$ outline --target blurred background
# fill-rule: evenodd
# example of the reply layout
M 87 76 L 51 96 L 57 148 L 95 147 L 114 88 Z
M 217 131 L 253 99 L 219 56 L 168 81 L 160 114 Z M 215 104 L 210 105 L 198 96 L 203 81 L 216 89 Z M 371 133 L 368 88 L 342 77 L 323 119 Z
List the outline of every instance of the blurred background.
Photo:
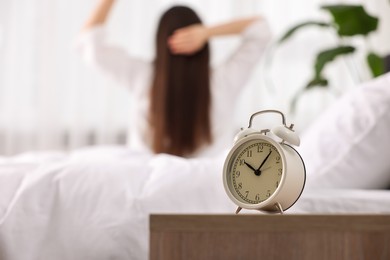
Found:
M 32 150 L 45 150 L 72 149 L 94 144 L 125 144 L 128 122 L 132 120 L 130 116 L 131 94 L 125 88 L 82 63 L 74 48 L 74 43 L 81 27 L 97 3 L 97 0 L 1 0 L 0 5 L 0 154 L 9 155 Z M 324 71 L 332 80 L 327 88 L 316 88 L 301 95 L 294 110 L 290 109 L 292 100 L 305 85 L 312 75 L 315 53 L 340 41 L 333 31 L 324 28 L 312 27 L 298 33 L 284 44 L 277 47 L 271 43 L 264 58 L 257 67 L 240 101 L 240 106 L 234 116 L 237 127 L 246 126 L 251 113 L 266 108 L 280 109 L 289 115 L 288 121 L 294 121 L 301 133 L 323 110 L 343 93 L 372 77 L 367 66 L 363 61 L 367 50 L 372 48 L 380 55 L 390 54 L 390 4 L 388 0 L 226 0 L 188 0 L 184 1 L 162 0 L 118 0 L 108 25 L 112 42 L 122 45 L 133 55 L 152 60 L 154 55 L 154 33 L 159 16 L 163 10 L 174 4 L 186 4 L 197 10 L 206 24 L 213 24 L 249 15 L 260 14 L 267 18 L 274 33 L 274 42 L 289 28 L 295 24 L 308 20 L 329 20 L 328 14 L 319 8 L 322 4 L 362 4 L 367 12 L 379 18 L 378 29 L 367 37 L 356 37 L 352 40 L 354 45 L 359 47 L 354 56 L 337 59 Z M 218 64 L 239 44 L 236 37 L 212 40 L 212 64 Z

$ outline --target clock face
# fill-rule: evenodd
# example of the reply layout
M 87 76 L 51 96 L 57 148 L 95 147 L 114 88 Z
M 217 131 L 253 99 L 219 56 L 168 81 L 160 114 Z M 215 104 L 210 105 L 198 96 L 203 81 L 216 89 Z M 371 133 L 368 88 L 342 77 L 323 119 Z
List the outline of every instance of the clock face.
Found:
M 230 190 L 233 196 L 240 201 L 247 204 L 258 204 L 268 199 L 278 188 L 282 178 L 283 168 L 282 160 L 280 154 L 274 145 L 267 141 L 258 139 L 256 140 L 250 140 L 239 146 L 231 156 L 227 169 L 227 182 Z

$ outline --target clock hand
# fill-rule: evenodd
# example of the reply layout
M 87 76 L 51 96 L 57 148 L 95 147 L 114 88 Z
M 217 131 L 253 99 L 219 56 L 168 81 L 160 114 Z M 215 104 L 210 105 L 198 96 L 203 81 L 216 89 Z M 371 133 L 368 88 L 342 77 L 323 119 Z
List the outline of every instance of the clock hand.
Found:
M 244 162 L 247 166 L 255 172 L 256 172 L 256 168 L 255 170 L 251 165 L 246 162 Z
M 262 172 L 267 170 L 271 168 L 272 167 L 268 167 L 264 169 L 262 169 Z
M 261 168 L 265 163 L 271 154 L 272 152 L 271 150 L 269 153 L 258 168 L 257 171 L 260 171 L 261 174 L 260 168 L 261 170 Z

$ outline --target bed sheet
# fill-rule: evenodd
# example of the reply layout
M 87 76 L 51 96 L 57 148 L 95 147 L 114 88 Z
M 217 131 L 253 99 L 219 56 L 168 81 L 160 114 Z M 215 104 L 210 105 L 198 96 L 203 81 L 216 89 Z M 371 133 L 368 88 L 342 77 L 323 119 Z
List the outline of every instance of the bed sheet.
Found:
M 380 214 L 390 214 L 390 190 L 355 189 L 318 189 L 314 190 L 308 189 L 310 190 L 305 190 L 300 199 L 287 213 L 323 214 Z
M 74 151 L 70 153 L 52 151 L 20 154 L 11 158 L 0 158 L 0 260 L 63 259 L 148 259 L 149 214 L 232 214 L 236 207 L 226 196 L 222 182 L 222 168 L 226 153 L 213 158 L 187 159 L 166 155 L 154 156 L 136 153 L 124 147 L 94 147 Z M 345 191 L 331 190 L 315 191 L 308 189 L 295 206 L 290 209 L 287 213 L 390 213 L 390 196 L 388 191 L 379 191 L 349 190 Z M 253 212 L 243 211 L 244 214 Z

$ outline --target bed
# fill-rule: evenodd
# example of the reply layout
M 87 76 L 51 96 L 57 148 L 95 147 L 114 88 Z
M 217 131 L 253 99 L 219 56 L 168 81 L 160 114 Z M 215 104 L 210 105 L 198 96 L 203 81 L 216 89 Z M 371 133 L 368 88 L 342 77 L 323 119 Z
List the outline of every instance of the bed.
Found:
M 148 259 L 149 218 L 150 214 L 232 214 L 236 208 L 225 193 L 222 182 L 222 167 L 228 151 L 210 158 L 186 159 L 162 154 L 153 156 L 136 152 L 121 146 L 102 146 L 80 149 L 69 152 L 54 151 L 30 152 L 11 157 L 0 157 L 0 260 L 62 259 Z M 305 162 L 307 173 L 306 187 L 300 199 L 286 214 L 346 213 L 351 214 L 390 214 L 390 161 L 388 157 L 390 124 L 390 73 L 366 83 L 341 98 L 317 119 L 304 134 L 299 151 Z
M 0 158 L 0 260 L 47 259 L 148 259 L 149 214 L 232 214 L 236 209 L 225 193 L 222 182 L 222 167 L 226 154 L 206 159 L 187 159 L 166 155 L 151 156 L 137 153 L 125 147 L 117 146 L 102 146 L 75 150 L 68 153 L 56 151 L 38 152 L 30 152 L 11 157 Z M 306 189 L 298 203 L 286 213 L 390 213 L 390 191 L 386 190 L 340 189 L 329 189 L 317 190 Z

